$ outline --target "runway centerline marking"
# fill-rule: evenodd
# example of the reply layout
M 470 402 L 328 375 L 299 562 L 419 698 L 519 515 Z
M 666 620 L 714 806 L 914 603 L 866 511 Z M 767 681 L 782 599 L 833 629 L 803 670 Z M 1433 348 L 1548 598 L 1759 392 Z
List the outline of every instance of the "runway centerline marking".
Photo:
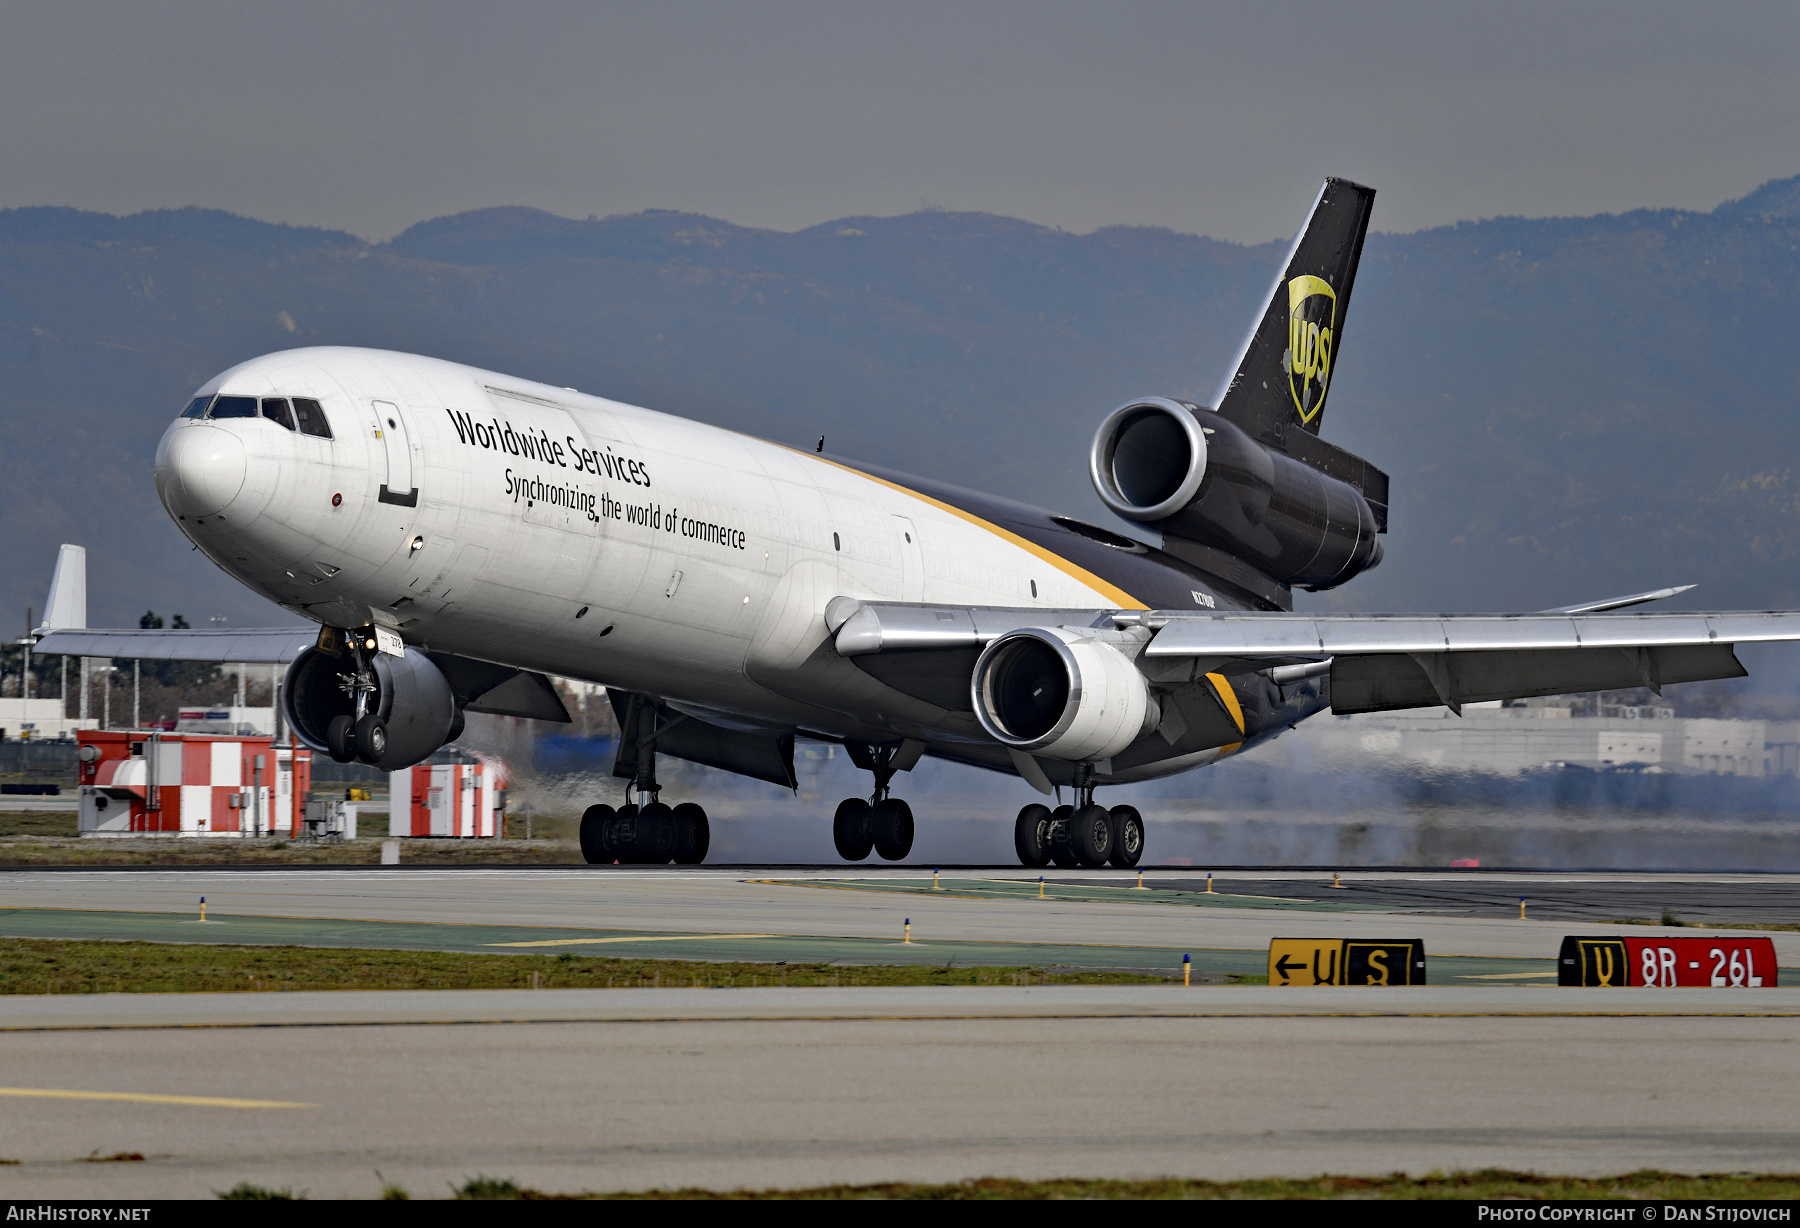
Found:
M 249 1099 L 118 1092 L 100 1092 L 65 1089 L 0 1088 L 0 1096 L 100 1101 L 116 1101 L 210 1107 L 273 1109 L 320 1107 L 313 1103 L 254 1100 Z
M 597 938 L 578 938 L 523 941 L 482 944 L 491 947 L 511 947 L 515 948 L 648 942 L 681 941 L 700 941 L 720 939 L 751 939 L 793 937 L 785 935 L 741 933 L 656 935 Z

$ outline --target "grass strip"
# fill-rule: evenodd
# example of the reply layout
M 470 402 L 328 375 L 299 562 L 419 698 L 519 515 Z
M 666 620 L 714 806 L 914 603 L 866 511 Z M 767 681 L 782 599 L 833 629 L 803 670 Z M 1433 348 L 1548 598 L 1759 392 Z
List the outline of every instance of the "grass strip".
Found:
M 591 957 L 583 955 L 494 955 L 425 951 L 0 938 L 0 994 L 128 993 L 541 988 L 657 988 L 838 987 L 954 985 L 1056 985 L 1168 983 L 1172 978 L 1155 971 L 1099 970 L 1021 966 L 859 965 L 733 962 Z
M 1719 930 L 1736 930 L 1790 932 L 1800 930 L 1800 923 L 1745 923 L 1736 921 L 1724 922 L 1708 922 L 1684 920 L 1665 908 L 1660 920 L 1629 917 L 1613 918 L 1607 923 L 1619 925 L 1658 926 L 1670 928 L 1689 928 Z
M 455 1192 L 458 1199 L 541 1200 L 1075 1200 L 1179 1199 L 1184 1200 L 1500 1200 L 1789 1200 L 1800 1197 L 1800 1175 L 1729 1174 L 1688 1176 L 1649 1169 L 1607 1178 L 1558 1177 L 1496 1169 L 1410 1177 L 1400 1173 L 1384 1177 L 1326 1176 L 1303 1179 L 1257 1179 L 1225 1182 L 1173 1179 L 1134 1181 L 1079 1179 L 1032 1181 L 991 1178 L 948 1184 L 839 1185 L 788 1190 L 718 1191 L 694 1188 L 616 1193 L 549 1194 L 485 1175 L 469 1180 Z
M 73 811 L 47 811 L 20 811 L 0 812 L 0 837 L 30 836 L 78 838 L 78 815 Z
M 182 867 L 213 865 L 379 865 L 383 836 L 331 843 L 262 838 L 146 837 L 82 838 L 75 835 L 76 815 L 23 811 L 0 813 L 0 866 L 159 866 Z M 572 841 L 557 839 L 458 840 L 409 838 L 402 844 L 405 865 L 582 865 L 579 849 Z M 385 830 L 385 819 L 376 820 Z

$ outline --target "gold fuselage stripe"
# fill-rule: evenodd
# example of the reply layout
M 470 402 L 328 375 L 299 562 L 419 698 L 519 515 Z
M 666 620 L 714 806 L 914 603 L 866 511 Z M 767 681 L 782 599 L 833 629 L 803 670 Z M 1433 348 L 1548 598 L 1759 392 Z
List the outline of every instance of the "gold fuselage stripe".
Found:
M 800 455 L 833 466 L 944 510 L 1005 540 L 1024 549 L 1050 565 L 1105 596 L 1122 609 L 1144 610 L 1150 608 L 1123 590 L 1070 561 L 1014 533 L 953 505 L 901 485 L 818 455 L 790 449 Z

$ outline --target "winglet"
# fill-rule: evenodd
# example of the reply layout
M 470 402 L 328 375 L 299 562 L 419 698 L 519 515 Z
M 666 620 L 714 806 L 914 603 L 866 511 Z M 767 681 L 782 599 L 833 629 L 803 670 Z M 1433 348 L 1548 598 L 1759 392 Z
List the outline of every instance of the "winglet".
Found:
M 84 546 L 64 544 L 60 547 L 39 632 L 87 628 L 86 552 Z
M 1615 598 L 1539 611 L 1545 614 L 1583 614 L 1604 612 L 1626 608 L 1679 595 L 1692 589 L 1696 585 L 1682 585 Z

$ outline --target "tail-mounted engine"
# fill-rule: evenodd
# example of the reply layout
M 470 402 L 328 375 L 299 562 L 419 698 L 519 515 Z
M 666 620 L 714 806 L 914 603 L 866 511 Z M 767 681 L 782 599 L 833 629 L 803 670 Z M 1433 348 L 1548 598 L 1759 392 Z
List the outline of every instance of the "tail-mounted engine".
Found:
M 375 651 L 373 636 L 354 633 L 325 637 L 334 641 L 329 647 L 313 646 L 303 650 L 288 669 L 282 700 L 285 715 L 300 742 L 341 762 L 358 760 L 385 771 L 396 771 L 420 762 L 462 733 L 463 717 L 449 683 L 436 665 L 416 648 L 406 647 L 402 657 Z
M 1381 562 L 1378 515 L 1358 488 L 1307 463 L 1263 445 L 1233 423 L 1210 410 L 1164 398 L 1151 398 L 1124 405 L 1105 418 L 1096 435 L 1090 455 L 1090 477 L 1102 500 L 1121 517 L 1158 528 L 1166 537 L 1184 538 L 1224 550 L 1280 582 L 1318 590 L 1337 586 Z M 1341 458 L 1363 472 L 1364 463 L 1308 435 L 1302 442 L 1327 465 Z M 1381 478 L 1385 513 L 1385 476 Z
M 1161 721 L 1160 709 L 1142 674 L 1128 657 L 1109 644 L 1057 628 L 1023 628 L 993 640 L 979 656 L 972 677 L 973 706 L 982 728 L 1004 745 L 1036 755 L 1074 762 L 1091 762 L 1111 758 Z

